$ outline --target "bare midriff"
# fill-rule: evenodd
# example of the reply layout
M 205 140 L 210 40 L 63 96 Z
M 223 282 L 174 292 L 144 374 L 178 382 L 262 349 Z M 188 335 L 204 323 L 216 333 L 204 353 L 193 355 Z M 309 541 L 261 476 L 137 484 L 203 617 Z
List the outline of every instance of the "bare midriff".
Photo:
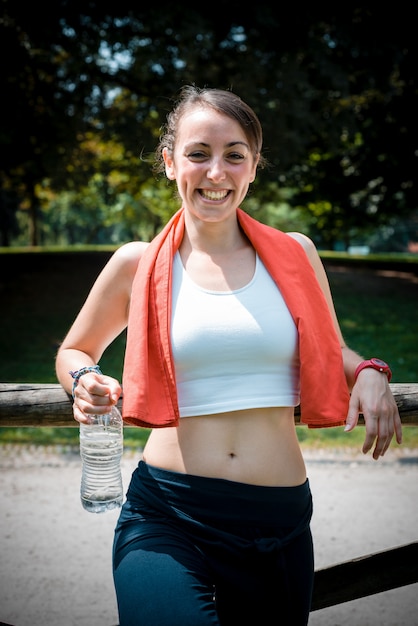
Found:
M 306 481 L 306 469 L 297 437 L 294 420 L 294 409 L 290 407 L 274 407 L 243 410 L 210 415 L 182 418 L 178 427 L 161 428 L 155 429 L 151 432 L 144 450 L 143 458 L 148 464 L 167 470 L 201 476 L 219 478 L 256 485 L 271 486 L 298 486 Z

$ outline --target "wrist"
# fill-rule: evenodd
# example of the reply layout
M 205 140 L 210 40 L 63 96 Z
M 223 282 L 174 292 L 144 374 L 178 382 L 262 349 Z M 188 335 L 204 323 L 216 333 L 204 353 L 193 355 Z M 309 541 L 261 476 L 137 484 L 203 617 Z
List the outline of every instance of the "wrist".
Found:
M 72 395 L 74 399 L 74 392 L 80 378 L 85 374 L 92 372 L 99 374 L 103 374 L 102 373 L 98 364 L 93 366 L 89 366 L 83 367 L 75 371 L 70 371 L 69 373 L 72 377 L 74 379 L 72 389 Z
M 370 368 L 374 369 L 387 376 L 388 381 L 389 383 L 392 377 L 392 372 L 388 364 L 384 361 L 375 357 L 373 357 L 367 360 L 363 360 L 357 367 L 354 374 L 354 379 L 356 383 L 357 377 L 363 369 Z

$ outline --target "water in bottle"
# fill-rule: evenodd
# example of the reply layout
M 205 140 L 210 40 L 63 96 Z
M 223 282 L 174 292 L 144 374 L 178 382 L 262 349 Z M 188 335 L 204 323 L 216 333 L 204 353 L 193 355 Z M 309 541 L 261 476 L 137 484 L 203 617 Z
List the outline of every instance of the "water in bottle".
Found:
M 104 512 L 122 506 L 123 490 L 120 464 L 123 450 L 123 424 L 121 415 L 117 407 L 113 406 L 110 413 L 103 415 L 91 415 L 89 424 L 80 424 L 80 453 L 82 461 L 81 500 L 83 506 L 88 512 L 99 513 Z

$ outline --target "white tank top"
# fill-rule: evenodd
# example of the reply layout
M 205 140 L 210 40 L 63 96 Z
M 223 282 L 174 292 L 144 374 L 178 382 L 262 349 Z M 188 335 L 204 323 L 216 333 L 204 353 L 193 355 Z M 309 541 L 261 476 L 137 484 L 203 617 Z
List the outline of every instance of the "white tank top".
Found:
M 258 407 L 271 407 L 296 406 L 300 403 L 298 338 L 297 329 L 279 290 L 257 255 L 255 273 L 251 281 L 241 289 L 222 292 L 208 290 L 200 287 L 190 279 L 177 252 L 174 258 L 173 270 L 171 339 L 176 378 L 180 416 L 184 417 L 218 413 Z

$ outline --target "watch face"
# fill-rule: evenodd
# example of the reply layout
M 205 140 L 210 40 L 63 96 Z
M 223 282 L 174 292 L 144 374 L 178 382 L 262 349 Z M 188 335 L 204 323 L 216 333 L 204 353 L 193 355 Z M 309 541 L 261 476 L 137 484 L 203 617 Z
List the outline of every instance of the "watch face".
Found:
M 371 359 L 370 359 L 372 363 L 379 367 L 386 368 L 388 367 L 388 364 L 382 360 L 377 358 L 373 358 Z

